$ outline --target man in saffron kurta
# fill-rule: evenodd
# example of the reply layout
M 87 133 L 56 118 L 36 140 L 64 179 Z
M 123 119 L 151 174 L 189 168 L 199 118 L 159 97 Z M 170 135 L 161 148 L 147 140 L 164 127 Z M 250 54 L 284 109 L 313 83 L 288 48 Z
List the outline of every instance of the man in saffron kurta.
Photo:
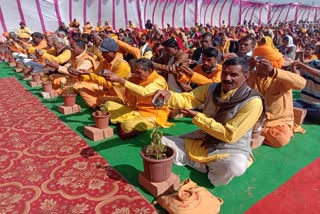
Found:
M 105 38 L 99 48 L 105 60 L 100 63 L 97 69 L 95 69 L 92 73 L 84 69 L 79 70 L 73 73 L 74 74 L 82 77 L 83 82 L 75 84 L 75 87 L 78 91 L 89 107 L 94 108 L 106 102 L 107 100 L 117 98 L 123 100 L 124 95 L 121 87 L 116 86 L 111 82 L 100 76 L 100 72 L 103 70 L 109 70 L 117 75 L 122 78 L 127 78 L 131 76 L 131 69 L 129 65 L 123 58 L 121 54 L 117 53 L 118 49 L 118 45 L 114 40 L 110 38 Z
M 179 79 L 179 82 L 189 82 L 197 84 L 199 86 L 204 85 L 210 83 L 217 83 L 221 82 L 221 79 L 222 65 L 218 64 L 217 61 L 218 53 L 219 55 L 218 50 L 212 47 L 206 49 L 204 49 L 202 53 L 202 64 L 198 64 L 192 71 L 190 68 L 184 66 L 179 69 L 179 73 L 182 73 L 182 75 Z
M 165 79 L 156 72 L 153 67 L 153 63 L 147 59 L 140 59 L 135 61 L 134 66 L 134 76 L 133 76 L 127 80 L 122 78 L 111 72 L 102 75 L 108 80 L 119 83 L 125 87 L 126 93 L 126 101 L 122 104 L 111 101 L 107 101 L 104 106 L 111 114 L 111 123 L 121 123 L 121 130 L 126 133 L 129 133 L 133 131 L 144 131 L 153 128 L 155 124 L 164 127 L 168 127 L 169 123 L 167 121 L 169 113 L 168 107 L 156 108 L 152 105 L 152 97 L 157 90 L 166 90 L 168 87 Z
M 38 50 L 43 49 L 41 50 L 46 50 L 48 46 L 47 43 L 46 39 L 44 38 L 43 34 L 39 33 L 40 32 L 36 32 L 31 35 L 32 39 L 33 40 L 26 44 L 22 41 L 18 41 L 19 44 L 26 50 L 29 55 L 30 56 L 23 55 L 19 55 L 18 57 L 23 59 L 23 63 L 28 66 L 30 66 L 33 70 L 33 72 L 39 72 L 39 71 L 44 64 L 42 60 L 41 62 L 41 59 L 35 59 L 35 57 L 34 57 L 31 59 L 30 55 L 33 55 L 37 53 L 34 51 Z
M 83 34 L 90 34 L 93 29 L 93 26 L 89 23 L 91 22 L 87 22 L 83 27 Z
M 56 62 L 52 61 L 47 62 L 47 65 L 54 68 L 58 71 L 59 74 L 54 74 L 50 76 L 53 80 L 53 88 L 56 89 L 60 88 L 61 82 L 61 80 L 67 78 L 67 84 L 73 84 L 79 81 L 82 81 L 82 79 L 76 77 L 72 74 L 77 71 L 75 70 L 85 69 L 91 72 L 95 69 L 96 69 L 96 64 L 94 59 L 86 53 L 85 48 L 86 47 L 84 42 L 80 40 L 76 41 L 73 41 L 71 44 L 72 52 L 73 56 L 71 58 L 70 63 L 63 65 L 63 66 Z
M 27 49 L 29 54 L 34 54 L 36 49 L 43 49 L 43 50 L 47 49 L 47 42 L 44 37 L 43 34 L 39 33 L 40 32 L 36 32 L 31 35 L 33 43 L 26 46 L 26 50 Z
M 65 64 L 70 60 L 71 56 L 71 52 L 70 48 L 66 46 L 66 44 L 65 40 L 59 37 L 53 41 L 53 47 L 55 47 L 51 50 L 46 51 L 42 50 L 41 49 L 36 51 L 38 56 L 39 55 L 42 58 L 46 60 L 51 60 L 56 62 L 60 65 L 64 65 Z
M 253 57 L 259 56 L 260 57 L 267 60 L 271 63 L 273 67 L 277 68 L 281 68 L 283 65 L 284 61 L 284 57 L 277 49 L 273 47 L 272 39 L 269 37 L 265 37 L 261 39 L 260 44 L 260 45 L 253 50 Z
M 306 83 L 305 79 L 299 75 L 273 67 L 269 61 L 265 59 L 262 59 L 256 62 L 257 72 L 251 72 L 247 82 L 249 86 L 257 90 L 265 97 L 266 103 L 266 117 L 265 126 L 262 131 L 261 135 L 265 136 L 265 144 L 278 148 L 288 144 L 290 140 L 293 136 L 294 120 L 293 110 L 292 89 L 299 90 L 303 89 Z
M 9 47 L 10 50 L 17 53 L 27 54 L 27 50 L 23 48 L 23 45 L 21 44 L 27 44 L 29 41 L 31 37 L 29 34 L 25 33 L 21 33 L 17 35 L 15 33 L 11 32 L 9 34 L 9 39 L 7 43 L 8 43 Z M 18 39 L 22 41 L 23 42 L 15 42 L 19 40 Z
M 118 40 L 116 40 L 117 44 L 118 44 L 119 48 L 118 52 L 122 54 L 124 56 L 131 55 L 131 57 L 132 58 L 137 59 L 141 58 L 141 53 L 139 48 L 133 46 L 132 42 L 133 42 L 132 38 L 128 37 L 126 37 L 122 40 L 124 41 Z M 129 58 L 130 58 L 130 57 L 126 57 Z
M 102 53 L 99 49 L 99 45 L 100 46 L 103 40 L 99 35 L 98 33 L 93 33 L 91 38 L 90 39 L 93 44 L 94 45 L 90 47 L 86 50 L 89 55 L 92 55 L 95 60 L 100 63 L 100 62 L 104 61 L 104 56 L 103 58 Z
M 113 29 L 111 25 L 110 25 L 108 21 L 105 21 L 105 25 L 103 26 L 105 31 L 110 33 L 111 31 L 112 33 Z
M 31 35 L 31 32 L 29 28 L 25 26 L 27 25 L 25 23 L 21 21 L 20 24 L 20 28 L 18 28 L 17 32 L 18 34 L 22 33 L 26 33 L 30 35 Z
M 171 136 L 167 136 L 163 137 L 162 142 L 171 147 L 176 151 L 175 164 L 180 165 L 188 165 L 203 173 L 208 173 L 208 177 L 211 183 L 216 186 L 228 184 L 234 177 L 241 176 L 252 162 L 252 154 L 250 146 L 250 142 L 252 133 L 252 128 L 261 116 L 263 109 L 262 99 L 260 94 L 246 85 L 246 81 L 249 69 L 243 58 L 233 58 L 225 61 L 223 65 L 222 80 L 219 84 L 214 83 L 201 86 L 188 93 L 175 93 L 168 91 L 157 91 L 154 97 L 162 97 L 170 108 L 182 109 L 182 112 L 193 117 L 192 122 L 199 127 L 199 130 L 184 135 L 179 137 Z M 190 110 L 204 103 L 204 109 L 202 113 Z

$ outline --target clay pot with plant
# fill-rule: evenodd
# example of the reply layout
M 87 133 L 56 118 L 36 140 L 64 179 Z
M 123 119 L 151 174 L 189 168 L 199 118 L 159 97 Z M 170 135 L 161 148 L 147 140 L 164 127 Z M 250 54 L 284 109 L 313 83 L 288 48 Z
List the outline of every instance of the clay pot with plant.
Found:
M 24 67 L 22 71 L 24 74 L 24 75 L 28 75 L 31 71 L 32 70 L 31 67 L 27 67 L 29 66 L 25 67 Z
M 103 106 L 101 106 L 100 110 L 95 111 L 92 115 L 93 115 L 95 123 L 96 128 L 103 129 L 104 129 L 108 128 L 109 124 L 110 116 L 110 112 L 108 112 L 106 108 Z
M 34 82 L 38 82 L 42 80 L 41 79 L 40 73 L 36 73 L 32 74 L 32 79 Z
M 164 145 L 161 141 L 163 134 L 161 130 L 161 127 L 156 125 L 152 131 L 150 136 L 151 140 L 150 144 L 143 148 L 140 154 L 143 160 L 144 170 L 143 174 L 146 179 L 152 182 L 162 182 L 167 180 L 170 176 L 172 172 L 172 167 L 173 159 L 175 155 L 175 151 L 170 147 Z
M 63 86 L 62 90 L 62 94 L 61 94 L 64 100 L 64 106 L 74 106 L 76 103 L 76 95 L 77 97 L 76 91 L 73 86 L 74 85 L 64 86 L 63 84 L 62 88 Z
M 11 56 L 12 58 L 12 53 L 10 51 L 6 51 L 5 53 L 5 57 L 8 61 Z
M 23 67 L 23 63 L 19 61 L 17 62 L 16 63 L 16 68 L 18 69 L 22 69 Z
M 8 61 L 9 59 L 9 63 L 15 63 L 15 61 L 13 57 L 11 56 L 9 56 Z
M 45 74 L 44 73 L 41 77 L 42 85 L 44 93 L 45 92 L 51 92 L 53 90 L 52 83 L 50 80 L 49 76 Z
M 0 55 L 1 59 L 4 59 L 5 57 L 5 53 L 3 49 L 1 47 Z
M 52 82 L 48 80 L 47 81 L 43 81 L 42 83 L 43 91 L 46 92 L 51 92 L 53 90 L 52 86 Z

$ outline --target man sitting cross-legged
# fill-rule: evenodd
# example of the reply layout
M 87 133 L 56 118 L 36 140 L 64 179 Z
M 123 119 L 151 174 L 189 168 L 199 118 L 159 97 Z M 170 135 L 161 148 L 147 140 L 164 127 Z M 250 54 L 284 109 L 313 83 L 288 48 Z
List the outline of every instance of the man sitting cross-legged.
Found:
M 135 61 L 134 64 L 134 73 L 132 77 L 127 80 L 122 78 L 110 71 L 101 75 L 107 80 L 115 83 L 119 83 L 125 87 L 126 100 L 122 104 L 111 101 L 107 101 L 104 106 L 111 114 L 111 123 L 120 123 L 121 129 L 118 135 L 122 138 L 125 138 L 131 135 L 133 131 L 144 131 L 153 128 L 156 124 L 162 127 L 167 127 L 171 124 L 167 122 L 169 111 L 168 107 L 156 108 L 152 105 L 152 97 L 157 90 L 164 90 L 168 88 L 167 84 L 164 78 L 155 71 L 151 60 L 141 58 Z
M 73 84 L 79 81 L 81 81 L 84 79 L 75 77 L 72 72 L 75 70 L 79 69 L 85 69 L 91 72 L 96 68 L 96 64 L 94 59 L 86 53 L 85 48 L 86 50 L 86 46 L 84 42 L 80 40 L 78 40 L 71 42 L 71 44 L 72 56 L 69 63 L 66 64 L 62 66 L 58 62 L 54 61 L 47 61 L 46 64 L 51 67 L 57 70 L 59 74 L 52 74 L 51 77 L 53 80 L 53 88 L 55 89 L 59 89 L 61 84 L 61 80 L 66 79 L 67 79 L 67 84 Z
M 170 146 L 177 152 L 174 161 L 177 165 L 188 165 L 204 173 L 208 173 L 208 177 L 211 183 L 216 186 L 228 184 L 234 177 L 241 176 L 246 170 L 253 160 L 250 144 L 252 133 L 252 128 L 259 119 L 263 118 L 263 104 L 261 95 L 256 91 L 246 85 L 246 80 L 248 77 L 249 67 L 244 59 L 240 58 L 233 58 L 225 61 L 222 68 L 221 83 L 214 83 L 201 86 L 188 93 L 176 93 L 165 90 L 156 92 L 154 98 L 162 97 L 170 108 L 182 109 L 182 112 L 193 117 L 192 122 L 200 129 L 179 137 L 171 136 L 167 136 L 163 137 L 162 142 L 166 145 Z M 204 108 L 203 113 L 198 112 L 191 109 L 201 104 L 204 104 Z
M 80 76 L 83 80 L 82 82 L 75 84 L 74 88 L 75 87 L 88 106 L 95 109 L 100 105 L 104 103 L 108 100 L 123 100 L 123 87 L 114 86 L 111 81 L 108 81 L 99 74 L 103 70 L 109 70 L 114 73 L 123 78 L 127 78 L 131 76 L 131 69 L 129 64 L 123 58 L 122 54 L 118 53 L 118 45 L 114 40 L 110 38 L 105 38 L 99 48 L 105 61 L 100 62 L 98 67 L 92 72 L 85 69 L 80 69 L 72 72 L 73 75 Z

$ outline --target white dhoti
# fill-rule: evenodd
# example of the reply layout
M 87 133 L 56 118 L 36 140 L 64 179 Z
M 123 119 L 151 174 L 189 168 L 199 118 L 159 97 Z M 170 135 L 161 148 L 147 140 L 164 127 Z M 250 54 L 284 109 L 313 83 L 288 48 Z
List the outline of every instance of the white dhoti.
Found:
M 248 168 L 249 162 L 247 158 L 244 154 L 231 154 L 224 158 L 219 159 L 211 162 L 203 163 L 197 162 L 192 160 L 186 155 L 184 143 L 184 138 L 173 136 L 164 136 L 162 139 L 162 143 L 172 148 L 176 151 L 176 155 L 174 159 L 174 162 L 176 165 L 183 166 L 187 165 L 203 173 L 208 173 L 208 178 L 213 185 L 216 186 L 225 185 L 229 183 L 234 177 L 241 176 L 246 170 Z

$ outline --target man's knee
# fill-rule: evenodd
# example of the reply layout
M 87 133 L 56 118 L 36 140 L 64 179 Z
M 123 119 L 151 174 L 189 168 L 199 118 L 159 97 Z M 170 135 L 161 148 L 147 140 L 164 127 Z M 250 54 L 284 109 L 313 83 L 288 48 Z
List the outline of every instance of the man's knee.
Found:
M 126 132 L 130 132 L 135 130 L 137 131 L 141 131 L 141 132 L 152 129 L 154 126 L 154 124 L 148 121 L 143 118 L 137 118 L 130 120 L 131 119 L 126 120 L 122 123 L 121 124 L 121 129 Z
M 245 161 L 241 161 L 237 159 L 235 159 L 231 161 L 229 165 L 227 170 L 231 173 L 230 174 L 234 176 L 235 177 L 240 176 L 245 172 L 248 167 L 248 160 L 246 159 L 243 160 Z
M 227 185 L 234 177 L 238 177 L 244 174 L 246 170 L 248 167 L 248 162 L 247 158 L 244 156 L 239 159 L 240 158 L 231 159 L 226 162 L 219 162 L 219 166 L 216 165 L 216 164 L 211 167 L 209 165 L 209 168 L 208 177 L 211 183 L 215 186 Z

